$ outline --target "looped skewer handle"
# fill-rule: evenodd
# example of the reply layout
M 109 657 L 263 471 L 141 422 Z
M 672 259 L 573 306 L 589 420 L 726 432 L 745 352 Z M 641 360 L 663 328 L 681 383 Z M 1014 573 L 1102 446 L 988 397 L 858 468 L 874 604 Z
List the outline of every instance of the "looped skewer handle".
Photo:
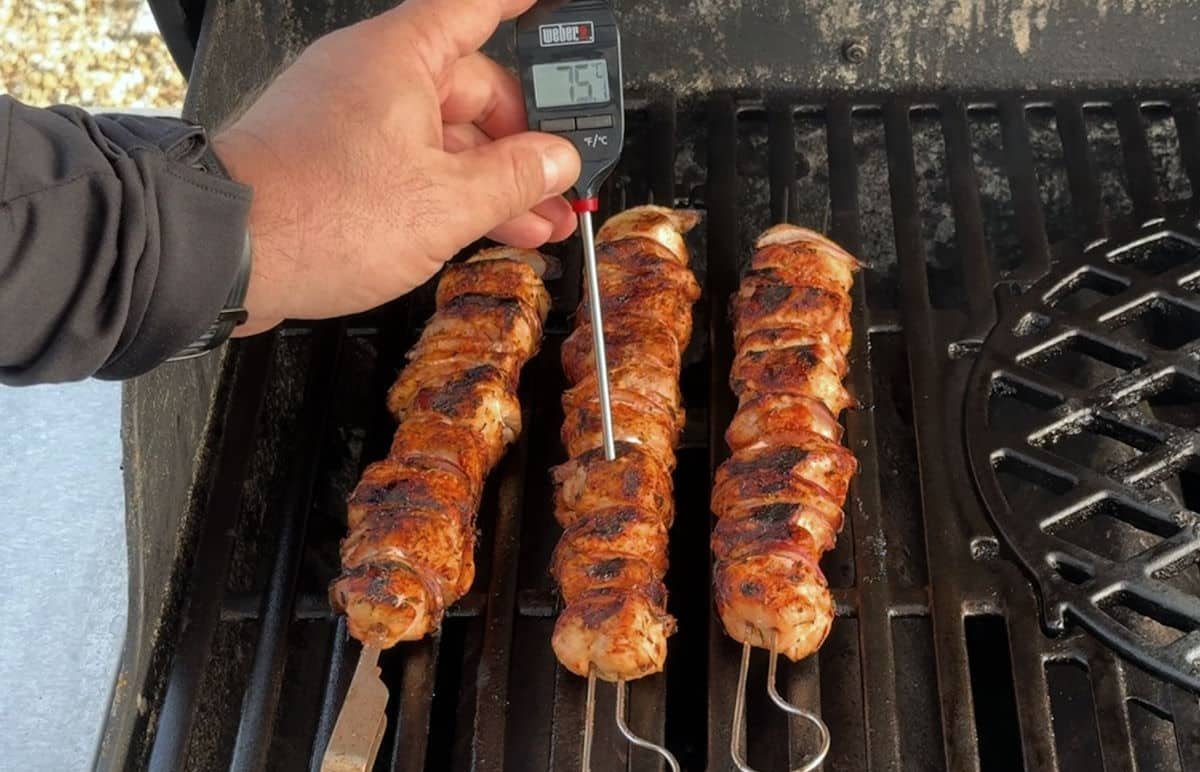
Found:
M 812 723 L 819 731 L 820 739 L 817 751 L 806 764 L 790 772 L 811 772 L 822 764 L 830 750 L 831 738 L 827 725 L 817 714 L 788 702 L 779 694 L 776 684 L 778 653 L 772 633 L 771 639 L 770 657 L 768 661 L 767 687 L 768 695 L 774 704 L 789 715 L 798 716 Z M 742 742 L 745 731 L 746 693 L 751 646 L 750 642 L 744 642 L 735 700 L 730 745 L 730 755 L 736 767 L 742 772 L 758 772 L 748 765 L 743 752 Z
M 616 683 L 615 722 L 622 736 L 633 745 L 658 754 L 667 764 L 673 772 L 680 772 L 680 767 L 674 756 L 663 746 L 641 737 L 634 733 L 629 727 L 626 720 L 626 704 L 627 688 L 624 680 L 620 680 Z M 589 670 L 582 753 L 581 758 L 581 772 L 590 772 L 591 755 L 594 732 L 594 719 L 596 676 L 594 670 Z
M 673 772 L 680 772 L 680 766 L 672 753 L 663 746 L 641 737 L 632 732 L 626 722 L 626 713 L 625 706 L 627 689 L 625 680 L 619 680 L 616 684 L 616 699 L 615 716 L 618 729 L 628 742 L 638 747 L 657 753 L 668 765 Z

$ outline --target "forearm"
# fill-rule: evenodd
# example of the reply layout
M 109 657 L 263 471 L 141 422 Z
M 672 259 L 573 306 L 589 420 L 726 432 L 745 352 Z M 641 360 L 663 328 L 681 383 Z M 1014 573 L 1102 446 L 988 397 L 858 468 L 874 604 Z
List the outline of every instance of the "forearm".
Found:
M 195 168 L 205 148 L 202 133 L 179 122 L 160 119 L 90 115 L 73 108 L 34 109 L 0 95 L 0 383 L 19 384 L 72 380 L 92 376 L 123 379 L 151 369 L 199 336 L 218 314 L 238 271 L 251 195 L 248 189 Z

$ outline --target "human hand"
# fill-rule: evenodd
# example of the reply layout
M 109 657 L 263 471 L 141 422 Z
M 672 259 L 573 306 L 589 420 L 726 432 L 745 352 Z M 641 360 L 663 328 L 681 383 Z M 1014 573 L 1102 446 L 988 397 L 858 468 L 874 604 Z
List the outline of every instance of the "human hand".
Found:
M 577 181 L 581 163 L 574 146 L 560 137 L 528 131 L 518 79 L 477 50 L 501 23 L 531 6 L 534 0 L 409 0 L 397 8 L 317 40 L 277 78 L 241 117 L 215 138 L 215 149 L 233 178 L 255 188 L 249 223 L 255 259 L 246 304 L 250 319 L 236 331 L 242 336 L 267 329 L 285 318 L 325 318 L 373 308 L 427 281 L 455 252 L 484 235 L 515 246 L 532 247 L 567 237 L 575 228 L 574 214 L 561 194 Z

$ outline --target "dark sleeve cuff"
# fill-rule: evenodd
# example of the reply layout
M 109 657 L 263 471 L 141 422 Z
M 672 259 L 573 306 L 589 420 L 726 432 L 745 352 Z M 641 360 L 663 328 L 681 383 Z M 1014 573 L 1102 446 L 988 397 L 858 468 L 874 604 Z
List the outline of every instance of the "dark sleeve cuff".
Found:
M 203 167 L 209 144 L 203 129 L 172 119 L 125 116 L 94 116 L 74 107 L 32 108 L 0 94 L 0 383 L 23 384 L 75 380 L 91 376 L 126 378 L 148 371 L 199 338 L 221 312 L 242 264 L 251 190 Z

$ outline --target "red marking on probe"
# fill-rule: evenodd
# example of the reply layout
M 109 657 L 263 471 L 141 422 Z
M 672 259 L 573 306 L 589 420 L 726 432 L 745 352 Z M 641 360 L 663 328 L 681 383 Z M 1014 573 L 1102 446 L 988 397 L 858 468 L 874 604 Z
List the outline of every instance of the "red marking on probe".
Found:
M 599 207 L 598 198 L 594 197 L 588 198 L 578 198 L 571 201 L 572 208 L 575 213 L 592 212 L 597 212 Z

